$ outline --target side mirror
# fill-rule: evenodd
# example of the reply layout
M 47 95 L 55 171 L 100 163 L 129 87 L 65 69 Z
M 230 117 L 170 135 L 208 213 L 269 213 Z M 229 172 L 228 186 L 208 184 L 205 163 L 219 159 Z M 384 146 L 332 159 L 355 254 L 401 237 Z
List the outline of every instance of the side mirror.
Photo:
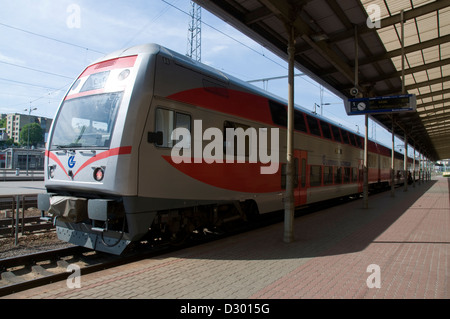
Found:
M 157 145 L 163 145 L 163 132 L 159 131 L 157 132 L 148 132 L 148 142 L 150 143 L 154 143 Z

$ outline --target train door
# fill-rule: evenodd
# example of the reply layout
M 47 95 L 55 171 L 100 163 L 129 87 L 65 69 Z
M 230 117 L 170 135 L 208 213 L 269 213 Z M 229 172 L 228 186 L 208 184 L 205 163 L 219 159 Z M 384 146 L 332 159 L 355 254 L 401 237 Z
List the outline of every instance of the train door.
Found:
M 295 206 L 300 206 L 306 204 L 307 196 L 307 183 L 306 179 L 307 175 L 307 151 L 300 150 L 294 150 L 295 166 L 295 175 L 298 177 L 295 179 L 297 182 L 294 191 Z

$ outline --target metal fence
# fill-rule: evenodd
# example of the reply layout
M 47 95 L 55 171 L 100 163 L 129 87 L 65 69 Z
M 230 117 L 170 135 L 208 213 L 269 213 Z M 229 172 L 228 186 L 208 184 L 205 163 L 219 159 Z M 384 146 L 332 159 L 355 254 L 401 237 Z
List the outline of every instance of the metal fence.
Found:
M 44 171 L 42 170 L 28 170 L 28 173 L 26 170 L 22 170 L 16 169 L 17 170 L 5 169 L 0 169 L 0 181 L 43 181 L 44 179 Z
M 16 245 L 17 245 L 19 233 L 22 235 L 38 231 L 47 230 L 54 228 L 53 224 L 51 223 L 51 219 L 42 212 L 37 216 L 25 216 L 27 209 L 33 208 L 37 210 L 37 194 L 28 194 L 24 195 L 6 195 L 0 196 L 0 236 L 14 236 Z

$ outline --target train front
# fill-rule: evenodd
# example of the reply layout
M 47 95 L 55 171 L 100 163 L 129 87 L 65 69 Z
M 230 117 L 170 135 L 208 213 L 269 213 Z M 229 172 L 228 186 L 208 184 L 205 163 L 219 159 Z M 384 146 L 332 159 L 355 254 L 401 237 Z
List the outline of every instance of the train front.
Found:
M 88 67 L 73 84 L 60 106 L 52 127 L 46 150 L 45 185 L 48 192 L 38 196 L 38 207 L 43 211 L 47 211 L 54 217 L 58 239 L 78 245 L 115 254 L 121 254 L 128 244 L 148 231 L 148 225 L 154 217 L 147 214 L 140 214 L 136 198 L 137 190 L 137 153 L 136 132 L 141 124 L 138 120 L 139 105 L 149 103 L 134 93 L 141 73 L 145 73 L 145 65 L 149 61 L 139 55 L 121 52 L 120 54 L 112 55 Z

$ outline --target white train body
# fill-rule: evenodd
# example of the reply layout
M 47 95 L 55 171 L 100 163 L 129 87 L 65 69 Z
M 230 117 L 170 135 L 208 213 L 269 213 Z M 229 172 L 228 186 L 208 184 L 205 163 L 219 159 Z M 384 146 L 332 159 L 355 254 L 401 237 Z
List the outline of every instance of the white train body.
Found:
M 120 254 L 129 243 L 141 240 L 150 234 L 154 237 L 166 234 L 173 239 L 201 227 L 218 225 L 239 216 L 275 211 L 283 208 L 283 166 L 286 156 L 286 109 L 281 100 L 245 83 L 155 44 L 148 44 L 113 53 L 92 64 L 76 80 L 61 104 L 51 130 L 46 153 L 46 172 L 45 183 L 48 193 L 39 196 L 39 207 L 55 215 L 59 239 L 98 250 Z M 303 205 L 362 192 L 362 173 L 363 158 L 362 137 L 347 131 L 337 125 L 301 110 L 296 110 L 295 154 L 297 161 L 298 181 L 295 192 L 296 207 Z M 218 128 L 225 134 L 227 128 L 238 127 L 268 133 L 266 155 L 270 155 L 271 163 L 249 160 L 256 150 L 236 148 L 235 161 L 229 163 L 225 161 L 227 140 L 216 141 L 204 134 L 208 128 Z M 390 184 L 390 150 L 371 141 L 369 152 L 369 182 L 374 185 Z M 188 129 L 191 133 L 190 141 L 185 141 L 192 151 L 185 162 L 177 163 L 172 155 L 178 141 L 171 140 L 171 134 L 175 128 Z M 213 145 L 224 145 L 223 163 L 203 157 Z M 275 174 L 261 174 L 261 167 L 276 166 Z M 403 157 L 397 154 L 396 170 L 403 170 Z M 274 133 L 278 133 L 277 147 L 269 140 Z

